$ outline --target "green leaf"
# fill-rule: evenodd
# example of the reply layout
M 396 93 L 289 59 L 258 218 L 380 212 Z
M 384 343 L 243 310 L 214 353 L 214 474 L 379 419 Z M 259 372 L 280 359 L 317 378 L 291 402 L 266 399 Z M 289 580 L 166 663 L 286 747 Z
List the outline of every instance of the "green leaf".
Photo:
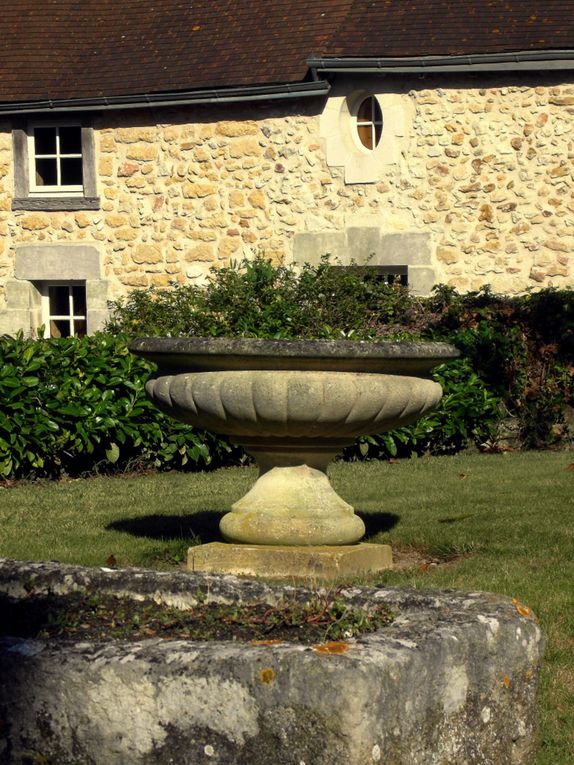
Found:
M 83 406 L 76 404 L 67 404 L 59 407 L 59 413 L 66 415 L 70 415 L 74 417 L 82 418 L 88 416 L 91 412 L 90 407 Z
M 120 454 L 120 447 L 113 441 L 106 450 L 105 454 L 108 461 L 114 464 L 119 460 Z

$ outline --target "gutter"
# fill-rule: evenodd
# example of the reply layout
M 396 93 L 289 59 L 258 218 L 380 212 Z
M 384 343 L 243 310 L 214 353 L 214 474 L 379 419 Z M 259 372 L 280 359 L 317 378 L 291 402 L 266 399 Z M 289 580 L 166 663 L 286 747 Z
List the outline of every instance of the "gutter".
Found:
M 330 73 L 359 73 L 392 74 L 402 73 L 423 74 L 463 72 L 532 71 L 557 71 L 574 69 L 574 49 L 539 51 L 521 51 L 509 53 L 441 56 L 388 57 L 311 57 L 306 60 L 313 81 L 271 85 L 170 92 L 159 92 L 129 95 L 68 99 L 56 99 L 0 103 L 0 115 L 79 112 L 92 110 L 105 111 L 159 107 L 175 107 L 192 105 L 291 99 L 329 95 L 331 86 L 329 82 L 320 75 Z
M 508 53 L 436 56 L 394 57 L 312 57 L 307 60 L 308 66 L 318 73 L 405 73 L 422 74 L 461 72 L 534 71 L 554 71 L 574 69 L 574 49 L 563 50 L 523 51 Z
M 180 106 L 200 104 L 216 104 L 297 98 L 327 95 L 330 90 L 330 84 L 323 79 L 303 83 L 241 87 L 191 91 L 173 92 L 72 99 L 62 99 L 5 103 L 0 103 L 0 114 L 59 113 L 93 110 L 118 110 L 147 108 L 155 106 Z

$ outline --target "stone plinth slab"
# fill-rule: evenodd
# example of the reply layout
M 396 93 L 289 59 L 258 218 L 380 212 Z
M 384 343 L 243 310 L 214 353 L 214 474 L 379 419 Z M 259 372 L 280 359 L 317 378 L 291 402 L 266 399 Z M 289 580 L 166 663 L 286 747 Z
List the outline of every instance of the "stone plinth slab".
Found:
M 293 547 L 232 544 L 216 542 L 188 548 L 187 568 L 191 571 L 222 574 L 229 574 L 270 578 L 302 578 L 320 581 L 333 580 L 343 576 L 349 577 L 392 568 L 392 551 L 390 545 L 376 544 L 365 544 L 337 546 Z
M 208 765 L 377 765 L 532 765 L 536 742 L 536 694 L 543 644 L 540 630 L 529 610 L 509 598 L 483 593 L 352 587 L 339 593 L 355 605 L 379 602 L 389 605 L 396 617 L 389 626 L 354 640 L 322 644 L 166 641 L 156 638 L 132 642 L 32 640 L 7 637 L 0 639 L 0 763 L 49 762 L 65 765 Z M 313 591 L 213 575 L 129 570 L 107 571 L 52 564 L 23 564 L 0 560 L 0 591 L 23 599 L 32 593 L 67 592 L 82 589 L 146 596 L 184 608 L 198 602 L 275 603 L 285 598 L 310 598 Z

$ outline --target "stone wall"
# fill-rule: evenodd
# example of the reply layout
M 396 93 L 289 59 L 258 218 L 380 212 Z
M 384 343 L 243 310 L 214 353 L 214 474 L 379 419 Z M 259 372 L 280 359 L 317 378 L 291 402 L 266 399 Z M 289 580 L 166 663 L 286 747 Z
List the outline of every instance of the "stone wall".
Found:
M 114 113 L 96 116 L 94 126 L 100 211 L 11 211 L 14 184 L 10 124 L 0 125 L 0 285 L 15 278 L 17 247 L 63 243 L 97 246 L 109 299 L 133 288 L 203 279 L 212 267 L 261 252 L 277 260 L 311 260 L 329 252 L 344 259 L 396 264 L 399 258 L 420 275 L 418 291 L 426 291 L 438 281 L 466 290 L 490 283 L 494 290 L 515 294 L 530 287 L 573 285 L 574 201 L 573 151 L 574 85 L 531 74 L 509 81 L 488 79 L 364 80 L 360 85 L 376 92 L 385 112 L 403 115 L 389 120 L 385 140 L 372 158 L 379 163 L 375 182 L 345 184 L 344 160 L 331 157 L 324 124 L 329 111 L 342 132 L 348 130 L 336 101 L 359 86 L 356 80 L 339 80 L 328 102 L 308 101 Z
M 378 183 L 344 187 L 338 178 L 345 170 L 336 168 L 326 205 L 331 205 L 347 230 L 347 248 L 351 226 L 378 227 L 382 239 L 399 232 L 409 236 L 404 239 L 411 251 L 420 254 L 412 240 L 412 233 L 427 237 L 430 251 L 428 262 L 434 273 L 434 282 L 445 282 L 465 291 L 489 283 L 496 292 L 515 293 L 534 287 L 574 285 L 574 172 L 572 128 L 574 121 L 574 84 L 560 84 L 531 74 L 512 81 L 490 78 L 418 80 L 415 88 L 411 79 L 386 84 L 376 91 L 384 111 L 403 109 L 402 126 L 394 128 L 393 146 L 383 147 L 397 158 L 391 165 L 380 162 Z M 338 85 L 337 93 L 358 91 L 363 85 L 355 79 Z M 329 144 L 329 129 L 322 129 Z
M 419 156 L 409 167 L 409 199 L 416 200 L 421 222 L 432 230 L 435 255 L 446 281 L 462 289 L 474 289 L 489 282 L 496 291 L 513 293 L 536 285 L 561 286 L 574 284 L 574 175 L 572 129 L 574 121 L 574 88 L 571 84 L 551 87 L 518 85 L 462 90 L 423 90 L 416 94 L 417 117 L 415 123 Z

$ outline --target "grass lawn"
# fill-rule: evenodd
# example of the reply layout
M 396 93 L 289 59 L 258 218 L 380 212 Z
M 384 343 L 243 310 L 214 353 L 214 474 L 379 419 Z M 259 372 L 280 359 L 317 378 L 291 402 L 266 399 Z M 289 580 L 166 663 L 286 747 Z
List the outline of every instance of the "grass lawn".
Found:
M 331 481 L 343 498 L 352 503 L 367 523 L 369 541 L 391 543 L 397 550 L 413 548 L 451 563 L 384 573 L 375 582 L 414 586 L 487 590 L 508 594 L 535 609 L 547 640 L 541 691 L 541 723 L 538 765 L 572 765 L 574 761 L 574 490 L 573 452 L 520 454 L 480 455 L 474 454 L 386 463 L 336 464 L 331 468 Z M 54 483 L 21 484 L 0 490 L 0 556 L 28 560 L 46 559 L 89 565 L 103 565 L 113 555 L 119 566 L 152 566 L 166 569 L 179 563 L 190 543 L 211 541 L 217 537 L 217 524 L 222 513 L 249 488 L 257 475 L 252 468 L 237 468 L 209 474 L 168 474 L 115 478 L 100 478 Z

